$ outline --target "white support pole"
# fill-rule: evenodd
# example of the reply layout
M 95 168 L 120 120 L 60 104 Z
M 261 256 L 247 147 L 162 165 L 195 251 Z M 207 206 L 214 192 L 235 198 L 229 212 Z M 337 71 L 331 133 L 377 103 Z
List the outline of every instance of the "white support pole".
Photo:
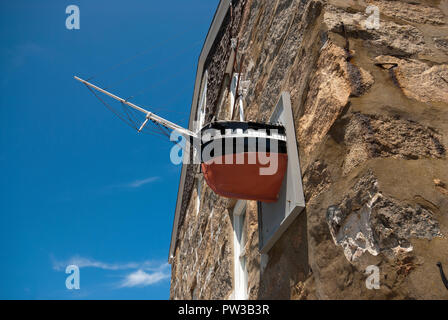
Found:
M 141 132 L 142 130 L 145 126 L 149 120 L 149 119 L 150 118 L 146 117 L 145 121 L 144 121 L 138 130 L 138 132 Z
M 189 130 L 179 126 L 165 119 L 160 117 L 155 114 L 136 105 L 113 94 L 76 76 L 74 76 L 75 79 L 94 89 L 103 93 L 141 112 L 146 114 L 146 119 L 144 123 L 141 127 L 139 131 L 144 127 L 149 119 L 153 120 L 173 130 L 177 131 L 187 139 L 190 137 L 197 138 L 197 134 Z

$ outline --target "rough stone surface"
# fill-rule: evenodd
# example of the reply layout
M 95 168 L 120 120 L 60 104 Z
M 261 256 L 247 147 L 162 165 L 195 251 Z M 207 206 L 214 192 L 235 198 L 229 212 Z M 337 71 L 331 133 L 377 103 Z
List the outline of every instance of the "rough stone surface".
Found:
M 223 198 L 219 199 L 205 183 L 201 181 L 202 188 L 201 202 L 191 201 L 186 214 L 186 221 L 192 221 L 196 223 L 184 223 L 185 227 L 179 232 L 178 246 L 172 270 L 172 278 L 171 295 L 171 299 L 225 299 L 230 295 L 232 288 L 232 281 L 233 265 L 230 259 L 232 252 L 232 225 L 227 207 L 229 207 L 228 200 Z M 197 199 L 197 189 L 193 190 L 192 199 Z
M 434 40 L 436 48 L 443 50 L 446 53 L 448 53 L 448 37 L 434 37 Z
M 406 56 L 415 55 L 419 53 L 429 53 L 431 52 L 427 45 L 422 31 L 412 25 L 405 25 L 395 22 L 387 20 L 381 20 L 379 29 L 367 29 L 366 22 L 367 15 L 363 12 L 358 12 L 352 13 L 338 7 L 328 6 L 325 15 L 325 22 L 331 32 L 343 34 L 343 30 L 341 23 L 345 26 L 346 33 L 350 37 L 361 39 L 365 41 L 365 45 L 372 47 L 373 53 L 386 52 L 391 55 Z
M 226 67 L 231 53 L 230 47 L 231 39 L 237 35 L 239 25 L 242 18 L 242 9 L 245 4 L 246 0 L 239 0 L 237 1 L 233 1 L 233 8 L 232 12 L 228 11 L 223 23 L 203 68 L 208 71 L 208 86 L 206 102 L 207 102 L 205 123 L 210 122 L 215 114 L 216 116 L 219 101 L 218 101 L 224 80 Z
M 368 252 L 375 257 L 382 252 L 392 254 L 402 251 L 410 251 L 413 249 L 408 239 L 415 238 L 422 238 L 430 240 L 437 236 L 442 236 L 439 229 L 438 222 L 434 220 L 433 214 L 429 209 L 419 206 L 413 207 L 409 205 L 400 203 L 382 194 L 379 188 L 377 179 L 369 171 L 366 176 L 361 178 L 339 204 L 331 206 L 327 209 L 327 222 L 335 244 L 342 246 L 347 260 L 355 262 L 364 252 Z
M 290 91 L 306 202 L 306 207 L 266 255 L 260 255 L 258 248 L 258 225 L 257 202 L 248 201 L 245 218 L 246 245 L 244 252 L 247 270 L 249 299 L 448 299 L 448 292 L 442 283 L 436 263 L 440 261 L 448 266 L 448 164 L 446 150 L 448 143 L 448 98 L 447 1 L 327 0 L 277 0 L 271 1 L 247 0 L 241 8 L 238 27 L 232 27 L 240 42 L 238 57 L 244 56 L 242 78 L 250 84 L 243 100 L 246 120 L 263 121 L 269 118 L 282 90 Z M 234 201 L 216 196 L 203 182 L 200 211 L 196 213 L 196 187 L 191 193 L 180 228 L 172 271 L 171 298 L 224 299 L 231 297 L 233 286 L 233 229 L 231 221 Z M 227 118 L 228 91 L 218 82 L 224 77 L 220 59 L 226 59 L 226 46 L 221 46 L 209 63 L 216 79 L 211 88 L 207 118 Z M 380 290 L 369 290 L 366 286 L 366 268 L 370 265 L 378 266 L 380 271 Z M 380 29 L 367 29 L 365 8 L 374 4 L 380 8 Z
M 367 1 L 368 4 L 377 6 L 382 14 L 392 18 L 397 18 L 405 21 L 418 23 L 423 24 L 429 24 L 440 25 L 444 24 L 445 17 L 443 13 L 439 8 L 433 7 L 418 3 L 396 1 L 384 0 L 376 0 L 372 1 Z
M 377 65 L 383 68 L 388 69 L 391 76 L 396 82 L 406 96 L 424 102 L 439 101 L 448 103 L 448 64 L 435 65 L 430 67 L 425 63 L 416 60 L 408 59 L 401 59 L 389 56 L 379 56 L 375 58 Z
M 373 83 L 373 77 L 366 71 L 358 68 L 347 61 L 348 57 L 348 53 L 341 48 L 334 44 L 329 43 L 323 48 L 316 66 L 317 70 L 310 82 L 310 86 L 306 100 L 303 114 L 298 123 L 298 138 L 301 145 L 307 153 L 327 134 L 333 122 L 337 119 L 348 102 L 350 95 L 359 96 L 369 88 Z
M 348 153 L 344 161 L 343 168 L 344 175 L 361 163 L 371 158 L 378 157 L 387 157 L 409 159 L 415 159 L 427 157 L 438 158 L 444 157 L 446 152 L 444 147 L 441 143 L 439 134 L 433 129 L 424 126 L 414 121 L 400 119 L 399 116 L 393 117 L 388 117 L 380 115 L 366 115 L 359 113 L 353 113 L 345 118 L 348 122 L 345 127 L 344 142 L 348 148 Z
M 311 199 L 319 194 L 328 187 L 331 182 L 330 174 L 327 169 L 327 165 L 323 161 L 317 160 L 308 166 L 303 175 L 303 183 L 309 187 L 305 190 L 304 189 L 305 201 L 307 202 Z

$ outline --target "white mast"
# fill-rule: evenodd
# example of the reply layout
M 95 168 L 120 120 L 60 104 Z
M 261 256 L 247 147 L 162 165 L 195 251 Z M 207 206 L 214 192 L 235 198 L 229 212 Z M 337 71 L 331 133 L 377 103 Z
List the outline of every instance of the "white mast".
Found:
M 197 134 L 189 130 L 179 126 L 165 119 L 160 117 L 155 114 L 140 107 L 107 91 L 80 78 L 76 76 L 74 76 L 75 79 L 94 89 L 103 93 L 131 107 L 145 114 L 146 114 L 146 118 L 141 126 L 138 131 L 140 132 L 144 127 L 147 123 L 149 119 L 157 122 L 164 126 L 169 128 L 178 132 L 188 140 L 190 137 L 197 138 Z

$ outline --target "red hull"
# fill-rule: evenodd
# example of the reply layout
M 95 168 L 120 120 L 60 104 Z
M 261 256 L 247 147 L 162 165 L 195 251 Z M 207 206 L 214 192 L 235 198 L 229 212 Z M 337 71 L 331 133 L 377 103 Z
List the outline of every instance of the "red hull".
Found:
M 255 152 L 244 152 L 244 164 L 237 164 L 235 154 L 233 154 L 233 164 L 226 164 L 226 155 L 217 157 L 202 164 L 202 169 L 204 177 L 207 183 L 215 193 L 225 197 L 249 200 L 256 200 L 266 202 L 276 202 L 287 167 L 287 153 L 278 153 L 278 164 L 277 169 L 273 175 L 260 175 L 260 168 L 268 168 L 270 164 L 261 164 Z M 252 156 L 256 160 L 256 164 L 247 164 Z M 269 152 L 265 156 L 270 157 Z M 215 162 L 221 160 L 221 164 Z

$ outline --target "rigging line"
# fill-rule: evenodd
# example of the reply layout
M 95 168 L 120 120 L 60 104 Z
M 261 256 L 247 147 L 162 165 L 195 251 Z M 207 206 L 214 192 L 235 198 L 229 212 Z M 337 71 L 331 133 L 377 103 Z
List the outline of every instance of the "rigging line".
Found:
M 120 119 L 129 126 L 134 129 L 138 131 L 138 128 L 134 126 L 134 124 L 127 121 L 113 108 L 107 103 L 98 95 L 97 95 L 95 91 L 88 86 L 86 84 L 86 86 L 94 95 L 97 99 L 101 101 L 103 105 L 113 113 Z M 154 132 L 153 135 L 158 134 L 158 132 Z
M 125 106 L 125 104 L 121 102 L 122 107 L 128 118 L 135 126 L 135 128 L 138 128 L 138 125 L 136 125 L 138 118 L 136 116 L 137 120 L 134 119 L 135 115 L 135 113 L 132 114 L 132 111 L 130 114 L 129 110 L 134 110 L 129 108 Z M 160 132 L 160 130 L 156 131 L 157 130 L 150 129 L 147 127 L 144 128 L 146 134 L 147 133 L 153 133 L 155 136 L 156 134 L 158 135 L 162 134 L 165 135 L 164 132 Z M 141 132 L 144 130 L 140 131 Z M 142 121 L 144 121 L 143 119 Z M 138 129 L 137 130 L 138 132 Z
M 134 118 L 135 114 L 133 117 L 132 114 L 130 114 L 128 109 L 124 103 L 120 101 L 120 103 L 124 112 L 129 120 L 130 122 L 134 124 L 135 128 L 139 128 L 138 127 L 137 123 L 139 122 L 137 117 Z
M 151 122 L 158 128 L 160 132 L 169 138 L 170 135 L 169 128 L 168 128 L 162 124 L 159 123 L 152 119 L 151 118 Z
M 121 103 L 122 107 L 128 118 L 136 127 L 137 128 L 138 126 L 134 124 L 137 122 L 132 115 L 128 111 L 129 107 L 128 109 L 125 104 L 122 101 Z M 169 134 L 162 130 L 161 129 L 160 127 L 155 127 L 159 130 L 158 131 L 150 129 L 147 127 L 144 128 L 145 132 L 146 133 L 151 132 L 155 134 L 161 134 L 169 138 Z M 158 123 L 152 120 L 152 122 L 158 125 Z M 135 113 L 132 114 L 135 116 Z
M 166 57 L 166 58 L 156 62 L 143 69 L 133 73 L 107 86 L 105 89 L 107 89 L 115 86 L 131 79 L 138 75 L 146 72 L 152 69 L 153 69 L 161 64 L 171 60 L 171 59 L 179 57 L 179 56 L 188 51 L 194 48 L 197 44 L 201 43 L 201 41 L 197 41 L 193 43 L 193 45 L 188 47 L 183 50 L 177 52 L 177 54 L 170 56 Z
M 86 85 L 87 88 L 93 93 L 96 98 L 100 100 L 103 104 L 105 106 L 118 117 L 124 122 L 131 127 L 135 129 L 136 129 L 132 124 L 127 121 L 117 112 L 111 107 L 99 96 L 88 86 Z
M 171 136 L 171 132 L 169 131 L 170 129 L 152 120 L 150 121 L 154 123 L 154 124 L 158 130 L 159 131 L 152 130 L 147 127 L 149 126 L 145 126 L 145 127 L 141 132 L 141 133 L 150 134 L 152 134 L 145 131 L 148 131 L 153 132 L 157 134 L 157 137 L 161 138 L 168 137 L 168 140 L 174 144 L 175 146 L 177 143 L 178 142 L 170 140 Z M 130 110 L 131 116 L 131 118 L 133 113 L 135 116 L 136 111 L 134 109 L 126 108 Z M 137 115 L 141 115 L 140 113 Z M 156 126 L 160 126 L 160 128 L 158 127 Z
M 169 100 L 164 102 L 165 103 L 159 107 L 161 108 L 153 108 L 151 109 L 156 110 L 173 113 L 186 116 L 188 113 L 184 111 L 169 110 L 170 107 L 168 106 L 171 104 L 175 101 L 177 101 L 180 95 L 187 91 L 187 89 L 190 89 L 190 85 L 189 85 L 187 86 L 186 86 L 180 90 L 178 90 L 176 94 L 172 96 L 171 96 Z M 147 106 L 143 105 L 144 108 L 149 108 L 151 107 Z
M 127 101 L 140 95 L 155 87 L 165 83 L 170 80 L 186 72 L 186 68 L 182 69 L 179 69 L 178 72 L 174 73 L 173 75 L 169 75 L 163 79 L 152 84 L 152 85 L 145 88 L 137 92 L 136 94 L 129 97 L 125 99 Z M 191 66 L 187 65 L 185 66 L 189 67 Z
M 157 131 L 153 130 L 150 129 L 145 127 L 141 132 L 146 131 L 157 133 L 160 137 L 168 137 L 169 139 L 169 135 L 168 135 L 158 127 L 156 126 L 154 127 L 158 130 Z
M 166 142 L 166 138 L 163 134 L 163 137 L 159 132 L 148 129 L 146 127 L 139 133 L 147 134 L 145 135 L 150 135 L 159 139 L 165 142 Z
M 125 107 L 124 103 L 120 101 L 120 103 L 122 107 L 122 108 L 126 115 L 129 121 L 133 123 L 136 127 L 136 122 L 131 118 L 128 112 L 126 107 Z
M 163 136 L 159 134 L 153 134 L 155 133 L 146 132 L 145 130 L 141 130 L 143 131 L 139 132 L 144 134 L 153 136 L 165 142 L 166 142 L 166 138 Z
M 123 106 L 132 119 L 134 119 L 134 121 L 138 123 L 143 123 L 141 122 L 145 121 L 145 116 L 141 113 L 136 111 L 135 109 L 127 107 L 123 102 Z M 137 127 L 139 127 L 138 125 Z
M 165 126 L 162 125 L 163 129 L 163 131 L 165 131 L 168 136 L 168 138 L 171 134 L 170 130 L 169 132 L 170 129 Z
M 188 115 L 188 112 L 184 111 L 171 110 L 167 109 L 169 110 L 166 109 L 170 107 L 169 106 L 168 104 L 163 104 L 162 107 L 158 108 L 153 108 L 151 109 L 158 113 L 166 112 L 171 114 L 175 114 L 184 116 Z M 145 106 L 141 106 L 144 108 L 146 107 Z M 146 106 L 147 109 L 149 107 L 147 106 Z
M 129 112 L 128 109 L 125 104 L 121 101 L 120 102 L 120 103 L 124 112 L 131 123 L 133 123 L 136 129 L 138 127 L 137 122 L 132 116 Z
M 167 127 L 163 127 L 158 123 L 153 120 L 152 121 L 156 126 L 162 134 L 169 138 L 170 137 L 170 133 L 166 131 L 165 132 L 166 128 Z
M 166 142 L 165 137 L 160 135 L 152 135 L 154 136 Z M 171 142 L 175 145 L 179 144 L 178 143 L 177 141 L 173 141 L 169 139 L 170 143 Z M 151 133 L 145 132 L 145 129 L 140 132 L 142 133 L 151 135 Z
M 193 29 L 193 27 L 185 29 L 182 33 L 176 34 L 166 39 L 159 42 L 148 49 L 140 52 L 128 58 L 123 61 L 101 71 L 87 79 L 87 81 L 91 80 L 94 78 L 98 77 L 98 76 L 113 70 L 119 67 L 120 66 L 128 63 L 140 56 L 144 55 L 165 44 L 172 40 L 173 40 L 182 36 Z

